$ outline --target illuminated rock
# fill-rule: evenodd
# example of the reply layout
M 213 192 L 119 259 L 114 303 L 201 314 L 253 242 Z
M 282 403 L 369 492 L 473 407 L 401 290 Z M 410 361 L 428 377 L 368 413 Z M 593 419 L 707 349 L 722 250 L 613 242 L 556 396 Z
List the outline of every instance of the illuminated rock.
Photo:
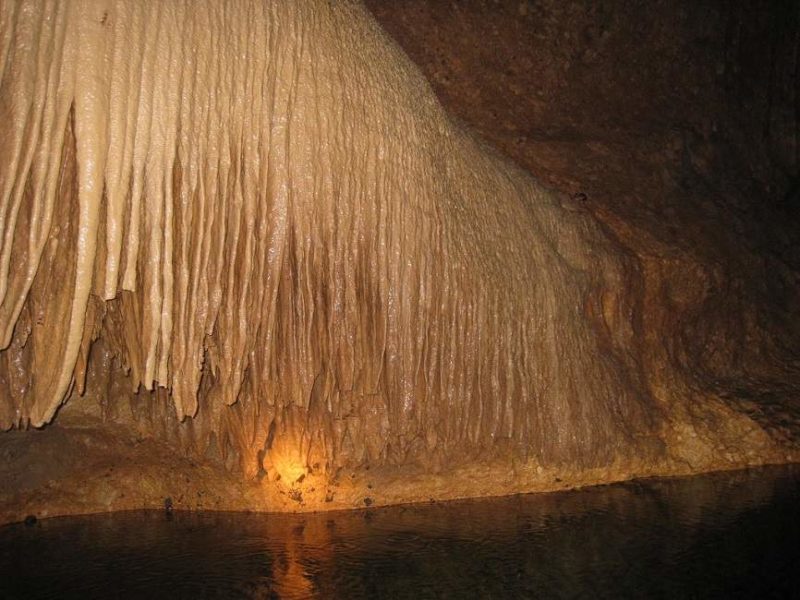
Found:
M 754 423 L 710 401 L 705 410 L 715 417 L 700 429 L 684 407 L 690 396 L 685 380 L 642 343 L 640 264 L 604 232 L 577 201 L 543 188 L 532 177 L 485 147 L 448 119 L 418 71 L 358 4 L 348 2 L 5 2 L 0 17 L 0 137 L 4 149 L 0 164 L 0 429 L 47 426 L 64 402 L 165 440 L 187 456 L 217 455 L 249 482 L 265 470 L 264 485 L 289 485 L 309 473 L 334 477 L 338 470 L 375 466 L 418 469 L 447 481 L 449 469 L 487 463 L 516 469 L 510 480 L 499 466 L 472 488 L 453 474 L 455 495 L 536 489 L 555 472 L 588 473 L 586 481 L 719 466 L 719 442 L 749 431 L 753 438 L 733 451 L 744 461 L 773 460 L 781 450 Z M 406 500 L 422 494 L 409 488 Z

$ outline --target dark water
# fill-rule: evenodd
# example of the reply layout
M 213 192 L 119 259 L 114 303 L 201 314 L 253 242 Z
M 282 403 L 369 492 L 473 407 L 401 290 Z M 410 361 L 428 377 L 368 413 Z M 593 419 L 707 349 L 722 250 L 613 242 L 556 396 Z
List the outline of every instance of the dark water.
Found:
M 42 520 L 34 526 L 14 525 L 0 528 L 0 598 L 396 598 L 759 598 L 800 596 L 800 468 L 781 467 L 676 480 L 652 480 L 563 493 L 346 513 L 288 516 L 227 513 L 174 514 L 170 521 L 160 511 Z

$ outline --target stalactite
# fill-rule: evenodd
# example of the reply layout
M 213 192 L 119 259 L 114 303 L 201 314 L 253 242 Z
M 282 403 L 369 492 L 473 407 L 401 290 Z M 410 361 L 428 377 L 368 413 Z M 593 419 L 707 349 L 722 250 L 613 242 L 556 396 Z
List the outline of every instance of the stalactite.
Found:
M 433 455 L 481 456 L 509 443 L 515 452 L 545 463 L 608 464 L 624 453 L 659 451 L 645 442 L 661 425 L 660 409 L 648 394 L 635 339 L 637 266 L 585 215 L 482 146 L 448 120 L 422 77 L 357 4 L 346 2 L 76 2 L 4 2 L 1 13 L 0 138 L 5 146 L 0 165 L 0 323 L 4 349 L 0 357 L 0 428 L 42 426 L 50 422 L 76 381 L 82 390 L 92 340 L 102 340 L 105 363 L 127 369 L 132 390 L 165 389 L 156 396 L 172 402 L 185 442 L 202 450 L 213 442 L 224 456 L 234 450 L 248 475 L 294 452 L 309 467 L 373 461 L 399 464 Z

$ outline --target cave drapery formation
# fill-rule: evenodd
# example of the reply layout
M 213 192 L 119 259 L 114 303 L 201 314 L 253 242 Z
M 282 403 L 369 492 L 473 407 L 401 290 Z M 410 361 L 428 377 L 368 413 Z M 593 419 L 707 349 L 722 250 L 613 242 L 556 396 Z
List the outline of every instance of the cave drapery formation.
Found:
M 638 258 L 570 197 L 547 188 L 465 132 L 447 116 L 417 69 L 357 2 L 152 2 L 76 1 L 5 1 L 0 12 L 0 330 L 0 429 L 50 428 L 71 405 L 164 439 L 183 455 L 219 458 L 248 482 L 265 473 L 298 480 L 307 472 L 334 474 L 344 467 L 413 465 L 446 476 L 447 466 L 494 459 L 575 470 L 619 468 L 626 473 L 710 468 L 723 460 L 754 463 L 785 458 L 789 450 L 753 422 L 710 397 L 697 409 L 698 395 L 669 350 L 654 348 L 643 315 L 647 291 Z M 731 445 L 745 431 L 749 442 Z

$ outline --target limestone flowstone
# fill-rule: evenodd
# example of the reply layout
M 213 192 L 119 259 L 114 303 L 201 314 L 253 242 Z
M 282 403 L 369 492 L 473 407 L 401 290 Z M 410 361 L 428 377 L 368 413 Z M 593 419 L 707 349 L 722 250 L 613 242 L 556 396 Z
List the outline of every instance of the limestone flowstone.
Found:
M 95 404 L 105 419 L 131 423 L 192 456 L 216 456 L 250 480 L 267 473 L 266 481 L 300 486 L 306 474 L 337 476 L 343 468 L 410 466 L 432 474 L 483 460 L 528 465 L 517 472 L 517 488 L 556 471 L 636 474 L 688 451 L 670 437 L 676 423 L 691 423 L 691 416 L 664 403 L 668 396 L 678 405 L 690 397 L 679 374 L 659 365 L 656 394 L 640 323 L 640 264 L 586 213 L 480 143 L 449 119 L 419 72 L 358 3 L 345 1 L 154 1 L 5 1 L 0 9 L 0 280 L 0 429 L 44 427 L 62 406 Z M 704 467 L 718 460 L 702 436 L 691 441 Z M 711 427 L 707 435 L 740 430 L 738 425 Z M 759 437 L 762 460 L 775 449 Z

